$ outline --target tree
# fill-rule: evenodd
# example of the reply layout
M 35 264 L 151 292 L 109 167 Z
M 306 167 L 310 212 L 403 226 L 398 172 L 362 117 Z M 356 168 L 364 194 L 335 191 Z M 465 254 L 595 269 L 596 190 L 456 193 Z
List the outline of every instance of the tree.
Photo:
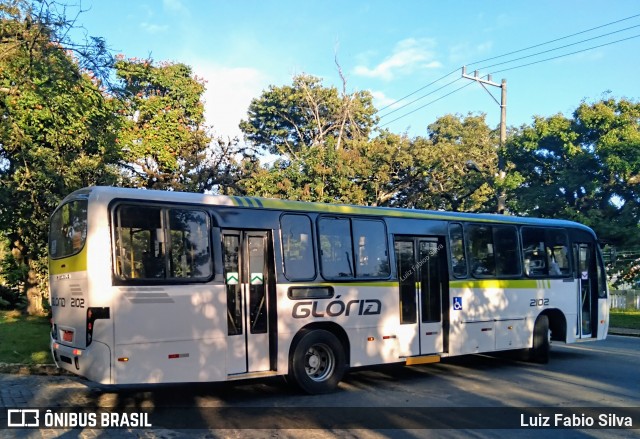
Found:
M 257 195 L 311 201 L 365 204 L 368 199 L 356 174 L 362 158 L 357 147 L 358 142 L 366 141 L 376 121 L 371 95 L 367 92 L 346 93 L 346 84 L 343 78 L 343 89 L 340 93 L 336 87 L 324 87 L 319 79 L 306 75 L 294 77 L 292 86 L 276 87 L 272 86 L 258 98 L 253 100 L 249 108 L 248 119 L 241 122 L 240 126 L 247 141 L 255 147 L 281 157 L 271 166 L 261 168 L 256 161 L 246 161 L 238 184 L 242 192 Z
M 9 252 L 13 260 L 12 285 L 28 298 L 28 313 L 39 313 L 43 311 L 42 300 L 46 285 L 46 267 L 48 219 L 53 210 L 66 194 L 80 187 L 98 183 L 111 183 L 117 180 L 116 168 L 111 165 L 119 159 L 112 133 L 118 120 L 114 117 L 113 102 L 105 97 L 98 78 L 81 68 L 79 58 L 75 56 L 81 49 L 78 45 L 65 46 L 65 35 L 71 25 L 63 16 L 56 15 L 48 9 L 49 3 L 12 2 L 0 5 L 0 61 L 0 232 L 9 242 Z M 95 63 L 104 58 L 100 47 L 87 46 L 78 57 L 96 54 Z
M 338 150 L 344 147 L 344 143 L 349 140 L 367 137 L 377 120 L 371 94 L 365 91 L 346 94 L 346 83 L 343 78 L 343 89 L 340 93 L 336 87 L 324 87 L 320 79 L 307 75 L 300 75 L 293 78 L 293 85 L 278 87 L 272 86 L 259 98 L 252 100 L 248 112 L 248 119 L 241 122 L 240 127 L 248 141 L 260 148 L 272 154 L 284 155 L 291 160 L 300 159 L 306 149 L 320 145 Z
M 405 153 L 405 158 L 400 163 L 406 164 L 399 172 L 400 189 L 390 202 L 392 206 L 455 211 L 480 212 L 495 212 L 495 203 L 497 156 L 497 133 L 486 125 L 485 115 L 445 115 L 428 126 L 428 137 L 416 137 L 410 141 L 409 154 Z
M 212 140 L 204 124 L 204 107 L 201 99 L 205 90 L 204 81 L 194 76 L 190 67 L 183 64 L 163 63 L 155 66 L 150 60 L 126 59 L 120 57 L 115 64 L 116 73 L 123 83 L 118 91 L 122 104 L 120 112 L 125 118 L 116 141 L 123 152 L 123 165 L 128 171 L 132 185 L 149 189 L 204 190 L 202 176 L 208 157 L 208 146 Z
M 640 211 L 640 104 L 624 99 L 607 99 L 592 104 L 582 103 L 569 118 L 559 114 L 548 118 L 536 117 L 532 126 L 522 127 L 510 140 L 507 145 L 508 158 L 515 166 L 514 171 L 522 177 L 524 184 L 509 193 L 509 209 L 521 214 L 544 217 L 565 218 L 581 222 L 593 228 L 601 239 L 615 246 L 640 245 L 638 222 Z
M 295 77 L 291 86 L 278 87 L 272 86 L 250 104 L 248 118 L 240 125 L 247 140 L 257 147 L 281 157 L 272 166 L 262 167 L 253 162 L 245 164 L 239 184 L 243 193 L 300 200 L 439 209 L 477 211 L 494 211 L 496 183 L 494 176 L 497 163 L 497 134 L 487 127 L 483 116 L 444 116 L 429 127 L 429 138 L 415 137 L 414 139 L 384 131 L 372 138 L 372 130 L 378 120 L 368 92 L 347 94 L 344 79 L 342 94 L 335 87 L 324 87 L 317 78 L 303 75 Z

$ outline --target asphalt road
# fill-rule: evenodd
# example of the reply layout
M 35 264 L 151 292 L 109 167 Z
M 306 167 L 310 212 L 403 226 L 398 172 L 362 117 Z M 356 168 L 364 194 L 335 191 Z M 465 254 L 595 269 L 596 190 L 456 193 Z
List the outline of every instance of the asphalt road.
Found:
M 139 388 L 103 388 L 74 377 L 62 376 L 27 376 L 0 374 L 0 428 L 6 426 L 6 409 L 25 408 L 51 409 L 54 413 L 66 411 L 79 412 L 85 410 L 124 413 L 148 413 L 152 428 L 101 429 L 88 427 L 71 431 L 63 429 L 0 429 L 0 437 L 183 437 L 318 438 L 341 437 L 389 438 L 450 437 L 566 437 L 640 437 L 640 337 L 609 336 L 606 341 L 568 345 L 554 344 L 550 364 L 542 365 L 523 362 L 513 355 L 486 356 L 476 355 L 447 359 L 438 364 L 410 367 L 396 365 L 354 370 L 347 375 L 336 394 L 310 396 L 301 394 L 279 378 L 222 383 L 154 386 Z M 629 415 L 634 429 L 529 428 L 550 418 L 550 427 L 557 427 L 555 414 L 562 415 L 559 422 L 587 423 L 590 417 L 597 427 L 602 419 L 607 427 L 613 422 L 624 422 Z

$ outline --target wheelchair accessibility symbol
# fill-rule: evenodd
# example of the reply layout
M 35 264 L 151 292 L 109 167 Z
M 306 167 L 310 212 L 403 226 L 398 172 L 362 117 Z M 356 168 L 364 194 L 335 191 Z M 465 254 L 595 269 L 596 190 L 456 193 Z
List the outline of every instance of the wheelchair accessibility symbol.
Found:
M 453 300 L 453 309 L 456 310 L 462 310 L 462 297 L 454 297 Z

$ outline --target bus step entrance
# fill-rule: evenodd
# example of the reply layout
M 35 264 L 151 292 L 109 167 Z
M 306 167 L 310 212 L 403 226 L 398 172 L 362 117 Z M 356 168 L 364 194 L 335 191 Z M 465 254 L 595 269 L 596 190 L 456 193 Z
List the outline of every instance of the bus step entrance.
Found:
M 406 365 L 409 366 L 424 364 L 435 363 L 440 362 L 441 358 L 439 355 L 428 355 L 424 356 L 406 357 Z

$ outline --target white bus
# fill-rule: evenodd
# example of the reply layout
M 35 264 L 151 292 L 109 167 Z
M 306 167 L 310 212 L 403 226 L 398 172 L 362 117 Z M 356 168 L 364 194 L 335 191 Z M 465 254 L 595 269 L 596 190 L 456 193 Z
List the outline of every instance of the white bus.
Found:
M 547 362 L 551 340 L 570 343 L 607 337 L 609 300 L 602 257 L 593 230 L 574 222 L 493 215 L 363 207 L 254 198 L 102 187 L 78 190 L 66 197 L 52 215 L 49 243 L 52 318 L 51 351 L 57 366 L 102 384 L 120 384 L 221 381 L 288 374 L 305 392 L 320 393 L 334 390 L 347 368 L 398 362 L 409 365 L 436 362 L 445 357 L 525 348 L 533 361 Z

